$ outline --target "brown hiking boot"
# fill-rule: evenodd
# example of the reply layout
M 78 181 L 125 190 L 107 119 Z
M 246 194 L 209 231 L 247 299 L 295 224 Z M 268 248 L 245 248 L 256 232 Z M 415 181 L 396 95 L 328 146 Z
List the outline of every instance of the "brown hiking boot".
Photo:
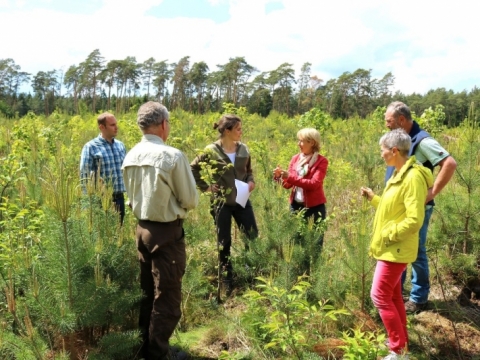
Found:
M 407 314 L 417 314 L 427 309 L 427 303 L 421 304 L 416 303 L 410 300 L 406 302 L 405 303 L 405 309 Z

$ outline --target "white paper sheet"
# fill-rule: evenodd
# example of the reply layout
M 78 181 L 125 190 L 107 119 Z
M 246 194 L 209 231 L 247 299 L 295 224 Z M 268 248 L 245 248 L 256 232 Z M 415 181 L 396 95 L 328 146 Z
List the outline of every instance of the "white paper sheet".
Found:
M 243 207 L 245 207 L 250 194 L 248 184 L 239 180 L 235 179 L 235 184 L 237 191 L 236 202 L 242 206 Z

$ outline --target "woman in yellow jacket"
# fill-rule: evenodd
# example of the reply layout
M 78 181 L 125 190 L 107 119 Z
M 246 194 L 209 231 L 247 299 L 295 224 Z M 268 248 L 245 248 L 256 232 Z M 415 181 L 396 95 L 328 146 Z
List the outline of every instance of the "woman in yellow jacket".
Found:
M 411 141 L 410 136 L 402 129 L 397 129 L 387 133 L 380 139 L 381 155 L 388 166 L 395 166 L 394 174 L 387 183 L 382 196 L 375 195 L 370 188 L 361 187 L 362 195 L 366 197 L 376 209 L 372 242 L 370 246 L 370 255 L 378 260 L 375 270 L 371 292 L 371 299 L 378 310 L 388 334 L 390 353 L 385 359 L 389 360 L 402 359 L 408 359 L 408 337 L 406 323 L 406 314 L 401 291 L 401 277 L 406 265 L 416 259 L 418 250 L 419 232 L 423 222 L 425 213 L 425 205 L 428 189 L 433 186 L 433 176 L 430 170 L 417 163 L 414 156 L 408 157 Z

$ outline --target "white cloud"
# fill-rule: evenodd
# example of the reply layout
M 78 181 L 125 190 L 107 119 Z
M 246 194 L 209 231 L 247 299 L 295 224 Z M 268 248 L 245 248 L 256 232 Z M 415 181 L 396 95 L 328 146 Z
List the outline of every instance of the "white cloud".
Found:
M 305 62 L 312 63 L 312 73 L 326 80 L 347 71 L 353 72 L 358 68 L 371 69 L 374 75 L 380 77 L 391 71 L 396 79 L 396 88 L 404 92 L 423 92 L 440 86 L 461 91 L 466 83 L 471 88 L 480 81 L 480 55 L 477 49 L 476 13 L 468 0 L 458 0 L 451 4 L 441 0 L 436 3 L 406 0 L 400 4 L 376 0 L 351 1 L 343 0 L 327 2 L 315 0 L 230 0 L 229 20 L 216 24 L 213 20 L 188 18 L 162 19 L 146 15 L 148 10 L 161 4 L 163 0 L 103 0 L 101 9 L 91 15 L 62 13 L 54 10 L 30 10 L 27 5 L 20 8 L 17 1 L 0 0 L 0 33 L 9 35 L 2 38 L 2 58 L 10 57 L 27 72 L 65 68 L 83 61 L 91 51 L 98 48 L 107 61 L 134 55 L 139 63 L 150 57 L 175 62 L 185 56 L 190 56 L 191 63 L 204 60 L 213 72 L 218 64 L 225 64 L 229 58 L 244 56 L 248 63 L 263 71 L 274 70 L 283 63 L 291 63 L 298 72 Z M 281 2 L 283 7 L 267 14 L 264 6 L 270 2 Z M 228 0 L 207 0 L 214 6 Z
M 207 0 L 210 5 L 215 6 L 226 2 L 227 1 L 229 0 Z
M 95 15 L 100 16 L 106 15 L 118 20 L 124 19 L 127 20 L 130 16 L 130 21 L 127 23 L 136 24 L 131 20 L 137 20 L 136 17 L 142 17 L 146 11 L 153 7 L 161 4 L 164 0 L 136 0 L 134 3 L 130 0 L 104 0 L 104 5 L 102 9 Z M 117 17 L 118 15 L 119 19 Z

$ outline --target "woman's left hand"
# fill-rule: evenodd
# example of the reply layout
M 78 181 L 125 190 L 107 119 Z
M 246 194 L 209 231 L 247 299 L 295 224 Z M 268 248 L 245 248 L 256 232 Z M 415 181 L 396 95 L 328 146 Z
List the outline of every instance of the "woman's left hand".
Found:
M 255 183 L 251 181 L 249 181 L 248 184 L 249 188 L 249 192 L 252 192 L 255 188 Z
M 375 194 L 374 193 L 371 188 L 365 187 L 361 187 L 361 195 L 365 197 L 370 201 L 372 200 Z

